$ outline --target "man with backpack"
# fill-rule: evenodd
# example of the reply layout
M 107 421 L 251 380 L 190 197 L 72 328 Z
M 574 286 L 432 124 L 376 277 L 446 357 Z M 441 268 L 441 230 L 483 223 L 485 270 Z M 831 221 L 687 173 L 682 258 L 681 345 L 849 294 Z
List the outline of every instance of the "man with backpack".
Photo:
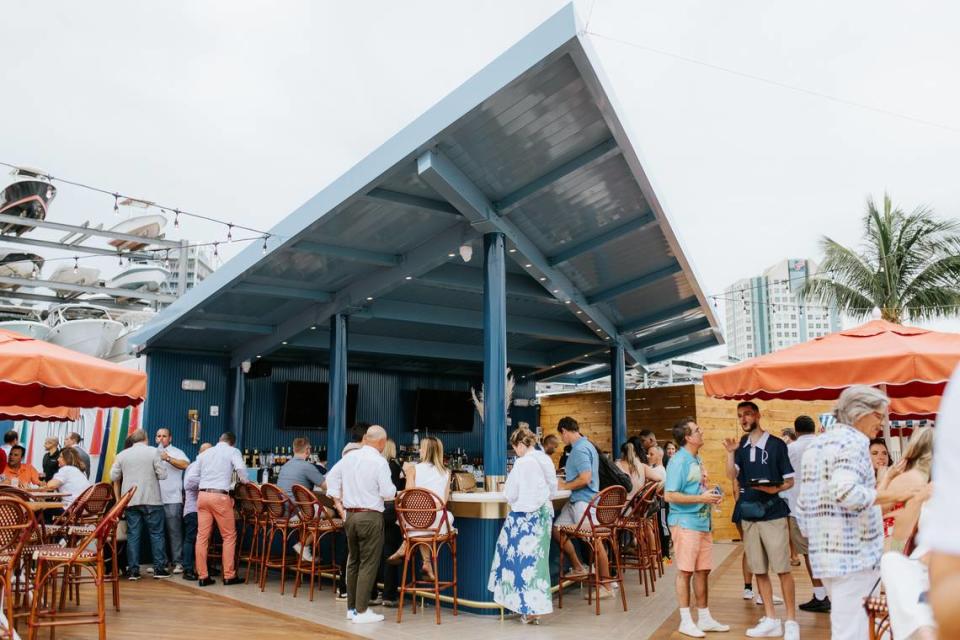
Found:
M 563 417 L 558 424 L 558 433 L 565 445 L 569 445 L 571 449 L 565 465 L 565 479 L 558 482 L 558 489 L 571 491 L 570 498 L 554 521 L 555 526 L 569 525 L 574 527 L 579 524 L 591 501 L 600 489 L 599 458 L 598 451 L 590 441 L 580 433 L 578 422 L 573 417 Z M 569 539 L 564 542 L 562 551 L 567 555 L 573 568 L 569 576 L 587 575 L 588 571 L 577 555 Z M 609 564 L 606 551 L 602 546 L 596 557 L 596 566 L 602 578 L 609 577 Z M 605 584 L 600 590 L 600 599 L 610 598 L 614 594 Z M 554 529 L 554 537 L 560 542 L 560 535 Z

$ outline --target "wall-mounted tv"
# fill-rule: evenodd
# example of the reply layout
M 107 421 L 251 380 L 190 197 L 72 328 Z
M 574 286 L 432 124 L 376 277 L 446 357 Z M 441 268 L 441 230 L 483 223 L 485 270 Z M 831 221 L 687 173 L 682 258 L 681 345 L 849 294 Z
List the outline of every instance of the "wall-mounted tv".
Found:
M 284 386 L 284 398 L 282 420 L 281 424 L 283 429 L 314 429 L 321 430 L 327 428 L 329 405 L 329 383 L 301 382 L 287 382 Z M 358 384 L 347 384 L 347 408 L 346 427 L 348 431 L 356 421 L 358 394 Z
M 416 408 L 413 428 L 434 432 L 471 432 L 473 427 L 475 410 L 471 395 L 468 391 L 459 391 L 424 389 L 418 389 L 416 397 Z

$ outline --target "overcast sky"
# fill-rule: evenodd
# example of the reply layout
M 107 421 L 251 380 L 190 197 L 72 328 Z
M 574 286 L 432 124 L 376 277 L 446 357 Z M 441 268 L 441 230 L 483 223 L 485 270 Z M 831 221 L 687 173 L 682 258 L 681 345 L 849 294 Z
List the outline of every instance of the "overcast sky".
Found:
M 561 0 L 370 2 L 269 1 L 47 2 L 6 0 L 0 23 L 2 102 L 0 108 L 0 161 L 36 166 L 54 174 L 261 228 L 272 226 L 562 6 Z M 592 40 L 668 212 L 709 295 L 786 257 L 818 257 L 817 240 L 825 233 L 847 244 L 859 241 L 865 197 L 889 192 L 905 209 L 927 204 L 943 217 L 960 217 L 960 87 L 957 83 L 959 6 L 951 2 L 850 1 L 793 3 L 689 1 L 584 0 L 576 6 L 594 35 Z M 49 216 L 57 221 L 116 223 L 110 198 L 63 186 Z M 667 53 L 902 114 L 900 118 L 795 91 L 672 57 Z M 179 234 L 194 241 L 222 239 L 226 231 L 208 223 L 185 221 Z M 106 274 L 117 270 L 115 260 L 99 260 Z M 935 325 L 958 331 L 960 321 Z

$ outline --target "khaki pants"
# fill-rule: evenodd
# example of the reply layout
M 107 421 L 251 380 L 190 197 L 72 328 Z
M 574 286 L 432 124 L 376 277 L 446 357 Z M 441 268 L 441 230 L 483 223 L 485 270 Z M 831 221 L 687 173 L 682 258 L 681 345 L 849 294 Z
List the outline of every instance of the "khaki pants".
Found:
M 355 610 L 358 614 L 366 611 L 372 589 L 377 577 L 382 552 L 384 533 L 382 512 L 348 512 L 345 524 L 345 530 L 348 546 L 348 555 L 346 571 L 346 578 L 348 598 L 348 610 Z

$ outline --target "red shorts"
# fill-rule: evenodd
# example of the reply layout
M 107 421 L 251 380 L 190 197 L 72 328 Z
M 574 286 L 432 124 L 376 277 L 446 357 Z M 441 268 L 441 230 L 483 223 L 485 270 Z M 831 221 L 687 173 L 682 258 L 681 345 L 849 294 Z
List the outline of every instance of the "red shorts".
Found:
M 696 531 L 673 525 L 671 532 L 675 557 L 675 565 L 679 571 L 691 573 L 697 571 L 708 571 L 713 568 L 712 545 L 712 533 Z

